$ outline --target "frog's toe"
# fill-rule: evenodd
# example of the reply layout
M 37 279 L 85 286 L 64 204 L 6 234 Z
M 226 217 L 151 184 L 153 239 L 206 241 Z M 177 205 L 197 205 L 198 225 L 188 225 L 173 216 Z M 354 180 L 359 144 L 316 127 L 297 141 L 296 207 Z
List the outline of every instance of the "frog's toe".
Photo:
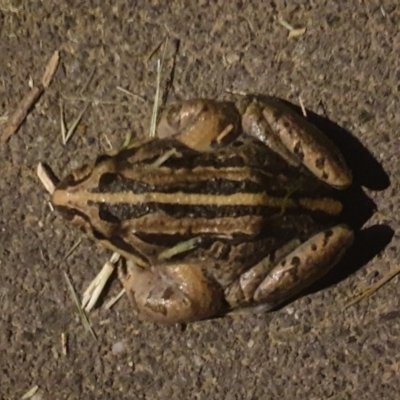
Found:
M 342 257 L 348 247 L 352 244 L 354 236 L 353 231 L 345 225 L 338 225 L 330 229 L 325 230 L 317 234 L 302 244 L 280 261 L 260 284 L 254 294 L 253 300 L 257 303 L 266 303 L 275 306 L 285 301 L 326 274 Z

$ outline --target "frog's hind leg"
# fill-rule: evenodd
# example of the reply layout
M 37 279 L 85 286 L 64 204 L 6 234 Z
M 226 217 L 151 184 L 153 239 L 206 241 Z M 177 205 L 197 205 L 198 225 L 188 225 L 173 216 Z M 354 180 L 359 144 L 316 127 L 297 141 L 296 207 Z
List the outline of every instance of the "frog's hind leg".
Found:
M 125 289 L 133 307 L 140 318 L 151 321 L 164 324 L 185 323 L 217 316 L 226 308 L 222 290 L 217 283 L 205 275 L 199 265 L 185 263 L 167 264 L 146 268 L 142 268 L 134 264 L 132 260 L 127 260 L 127 264 L 119 268 L 119 277 Z
M 338 189 L 344 189 L 352 183 L 352 175 L 339 151 L 333 144 L 319 129 L 278 99 L 271 98 L 261 101 L 251 97 L 245 98 L 236 104 L 242 116 L 242 124 L 244 132 L 260 140 L 287 161 L 291 166 L 298 166 L 302 164 L 317 178 Z
M 233 103 L 206 99 L 194 99 L 174 104 L 166 108 L 162 114 L 160 121 L 157 128 L 157 136 L 160 138 L 174 138 L 191 148 L 198 151 L 205 151 L 209 150 L 213 147 L 217 147 L 232 142 L 241 132 L 241 116 Z
M 265 259 L 244 274 L 226 291 L 226 299 L 233 308 L 246 305 L 255 306 L 264 304 L 266 309 L 272 309 L 289 299 L 316 281 L 328 272 L 341 258 L 348 247 L 352 244 L 354 235 L 352 230 L 345 225 L 338 225 L 332 228 L 322 231 L 297 247 L 274 264 L 266 267 Z

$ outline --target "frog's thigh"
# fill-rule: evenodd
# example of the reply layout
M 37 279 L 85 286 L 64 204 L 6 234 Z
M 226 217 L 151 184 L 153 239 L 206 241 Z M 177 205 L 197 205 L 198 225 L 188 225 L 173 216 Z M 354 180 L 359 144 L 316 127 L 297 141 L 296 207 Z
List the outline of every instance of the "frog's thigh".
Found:
M 216 284 L 204 276 L 200 266 L 193 264 L 170 264 L 144 269 L 137 266 L 131 261 L 127 261 L 127 269 L 119 269 L 119 277 L 130 299 L 133 306 L 139 317 L 150 321 L 169 324 L 182 323 L 208 318 L 217 314 L 223 304 L 222 292 Z
M 289 254 L 276 265 L 258 287 L 255 291 L 253 298 L 256 303 L 268 303 L 273 307 L 283 302 L 314 282 L 328 272 L 341 258 L 348 247 L 352 244 L 354 235 L 351 229 L 344 225 L 338 225 L 330 229 L 325 230 L 317 234 L 302 244 Z
M 260 102 L 253 100 L 246 108 L 242 107 L 243 119 L 242 124 L 245 132 L 256 137 L 281 156 L 292 165 L 298 165 L 302 164 L 314 174 L 319 179 L 336 188 L 341 189 L 348 187 L 352 181 L 352 175 L 339 151 L 327 137 L 316 127 L 283 103 L 277 100 L 272 99 L 267 102 Z

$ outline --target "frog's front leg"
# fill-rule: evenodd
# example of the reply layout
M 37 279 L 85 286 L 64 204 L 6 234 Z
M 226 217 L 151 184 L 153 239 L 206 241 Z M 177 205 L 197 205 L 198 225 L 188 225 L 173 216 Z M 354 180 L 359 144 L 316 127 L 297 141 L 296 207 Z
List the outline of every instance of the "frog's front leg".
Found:
M 352 183 L 352 175 L 342 155 L 329 139 L 316 127 L 279 100 L 271 98 L 267 100 L 260 101 L 249 96 L 244 98 L 236 104 L 242 116 L 242 124 L 244 132 L 257 138 L 286 160 L 290 164 L 296 166 L 303 164 L 315 176 L 329 185 L 338 189 L 344 189 Z
M 226 300 L 231 308 L 249 305 L 265 305 L 267 309 L 272 309 L 289 299 L 316 281 L 328 272 L 341 258 L 346 250 L 353 243 L 353 231 L 345 225 L 338 225 L 330 229 L 325 230 L 315 235 L 294 249 L 290 249 L 280 260 L 272 260 L 268 257 L 241 275 L 225 292 Z
M 132 261 L 127 260 L 127 264 L 119 269 L 119 277 L 135 310 L 140 318 L 151 321 L 165 324 L 184 323 L 208 318 L 220 314 L 226 306 L 223 291 L 217 283 L 204 275 L 199 265 L 187 263 L 167 264 L 144 269 L 135 265 Z

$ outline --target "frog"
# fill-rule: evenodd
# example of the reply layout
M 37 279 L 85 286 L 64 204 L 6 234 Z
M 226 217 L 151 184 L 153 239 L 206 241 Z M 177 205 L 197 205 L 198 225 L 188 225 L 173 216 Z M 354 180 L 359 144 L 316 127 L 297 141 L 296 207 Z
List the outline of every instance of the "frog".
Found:
M 99 243 L 124 257 L 117 274 L 139 319 L 164 324 L 186 323 L 228 315 L 238 310 L 273 310 L 293 298 L 322 277 L 340 261 L 354 240 L 354 232 L 348 225 L 336 222 L 344 207 L 336 194 L 352 185 L 352 174 L 340 152 L 322 132 L 280 99 L 245 96 L 236 100 L 192 99 L 170 105 L 162 112 L 155 137 L 146 137 L 113 154 L 100 156 L 93 165 L 77 169 L 58 184 L 52 196 L 53 205 L 67 218 Z

